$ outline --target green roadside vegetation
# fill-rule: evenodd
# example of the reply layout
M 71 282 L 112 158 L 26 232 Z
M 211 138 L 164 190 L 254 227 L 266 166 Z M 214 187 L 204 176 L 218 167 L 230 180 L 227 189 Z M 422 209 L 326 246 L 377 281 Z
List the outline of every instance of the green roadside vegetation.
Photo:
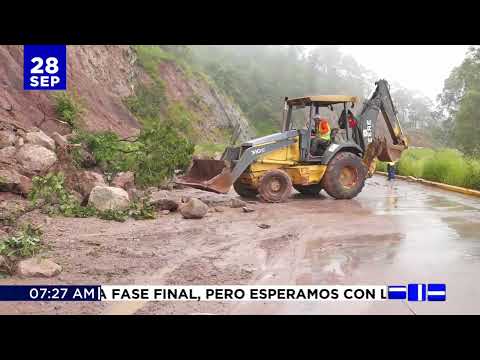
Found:
M 411 176 L 428 180 L 473 189 L 480 190 L 480 160 L 472 157 L 467 156 L 456 150 L 447 148 L 443 149 L 435 150 L 423 148 L 410 148 L 403 153 L 401 158 L 396 165 L 398 175 Z M 386 172 L 387 168 L 385 163 L 379 162 L 377 165 L 377 170 Z

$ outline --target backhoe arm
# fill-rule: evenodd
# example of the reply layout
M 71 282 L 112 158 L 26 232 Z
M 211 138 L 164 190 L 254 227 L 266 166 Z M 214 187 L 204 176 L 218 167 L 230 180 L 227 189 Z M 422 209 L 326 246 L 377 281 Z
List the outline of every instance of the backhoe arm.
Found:
M 380 80 L 375 83 L 376 88 L 369 100 L 365 102 L 362 110 L 359 116 L 359 123 L 353 134 L 355 140 L 364 151 L 364 162 L 369 170 L 370 176 L 374 169 L 374 161 L 376 157 L 379 161 L 394 162 L 400 158 L 401 154 L 407 147 L 407 142 L 396 114 L 396 110 L 391 97 L 388 84 L 386 80 Z M 379 123 L 381 117 L 385 122 L 386 127 L 381 127 Z

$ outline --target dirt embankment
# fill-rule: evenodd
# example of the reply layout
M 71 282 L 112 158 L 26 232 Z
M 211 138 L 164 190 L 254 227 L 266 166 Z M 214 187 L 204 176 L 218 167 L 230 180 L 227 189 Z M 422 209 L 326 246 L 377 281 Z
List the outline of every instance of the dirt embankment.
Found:
M 136 88 L 140 83 L 150 84 L 151 80 L 144 70 L 138 65 L 135 50 L 130 45 L 83 45 L 67 47 L 67 91 L 77 93 L 81 99 L 85 110 L 83 127 L 90 131 L 113 131 L 122 136 L 132 136 L 140 127 L 140 123 L 130 112 L 123 102 L 125 98 L 134 94 Z M 197 132 L 205 135 L 212 140 L 218 139 L 218 129 L 233 129 L 239 126 L 241 130 L 240 139 L 246 139 L 253 135 L 247 119 L 241 113 L 238 107 L 229 99 L 220 93 L 204 78 L 186 73 L 174 61 L 161 63 L 158 69 L 158 75 L 165 83 L 168 102 L 181 102 L 199 118 L 199 122 L 193 125 Z M 69 127 L 58 121 L 50 91 L 23 91 L 23 46 L 0 46 L 0 120 L 22 126 L 27 129 L 38 127 L 50 136 L 55 131 L 61 134 L 70 132 Z
M 88 46 L 68 46 L 67 57 L 67 87 L 70 92 L 76 92 L 82 100 L 85 109 L 84 124 L 85 128 L 92 131 L 105 130 L 114 131 L 124 136 L 132 134 L 139 126 L 138 122 L 123 104 L 122 99 L 133 93 L 132 85 L 136 76 L 135 55 L 129 46 L 86 45 Z M 70 129 L 59 121 L 55 113 L 54 104 L 50 92 L 40 91 L 23 91 L 23 46 L 0 46 L 0 80 L 2 87 L 0 91 L 0 120 L 13 123 L 29 129 L 37 126 L 49 135 L 56 131 L 62 134 L 68 133 Z

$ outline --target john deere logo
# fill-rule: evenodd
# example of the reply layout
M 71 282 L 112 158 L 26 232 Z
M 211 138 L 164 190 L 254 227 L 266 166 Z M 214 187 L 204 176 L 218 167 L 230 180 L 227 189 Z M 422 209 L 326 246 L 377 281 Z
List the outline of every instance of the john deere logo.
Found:
M 254 149 L 252 150 L 252 154 L 257 155 L 262 153 L 265 152 L 265 148 L 261 148 L 257 149 Z

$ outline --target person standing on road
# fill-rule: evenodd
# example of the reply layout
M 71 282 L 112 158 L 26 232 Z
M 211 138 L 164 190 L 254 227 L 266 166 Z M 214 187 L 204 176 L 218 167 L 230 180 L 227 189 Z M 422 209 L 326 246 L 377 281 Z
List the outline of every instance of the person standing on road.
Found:
M 393 162 L 389 162 L 387 165 L 388 180 L 390 181 L 394 179 L 395 177 L 395 163 Z

